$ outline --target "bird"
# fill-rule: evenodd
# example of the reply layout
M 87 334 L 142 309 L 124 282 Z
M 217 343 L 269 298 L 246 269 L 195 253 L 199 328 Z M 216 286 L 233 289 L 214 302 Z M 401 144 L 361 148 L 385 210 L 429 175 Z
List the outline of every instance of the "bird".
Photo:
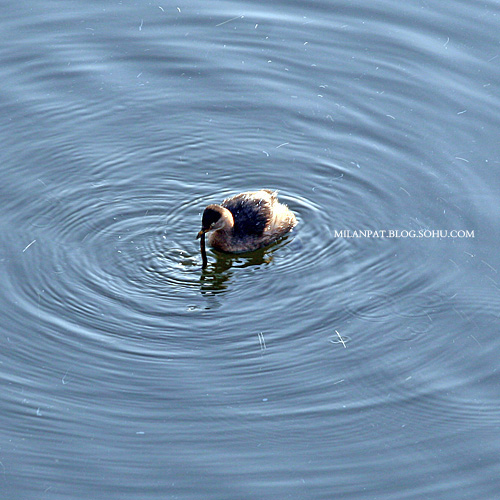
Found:
M 267 189 L 246 192 L 224 199 L 221 204 L 210 204 L 204 210 L 202 218 L 202 227 L 197 236 L 200 240 L 200 246 L 203 262 L 203 269 L 207 264 L 205 249 L 205 235 L 207 235 L 208 244 L 217 250 L 227 253 L 239 253 L 250 252 L 269 245 L 277 240 L 294 228 L 297 224 L 297 220 L 293 212 L 285 205 L 278 201 L 278 191 Z

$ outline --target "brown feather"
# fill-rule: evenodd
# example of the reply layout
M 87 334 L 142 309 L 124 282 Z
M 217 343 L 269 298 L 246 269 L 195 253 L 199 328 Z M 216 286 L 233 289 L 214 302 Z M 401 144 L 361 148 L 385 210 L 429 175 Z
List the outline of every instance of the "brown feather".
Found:
M 247 192 L 225 199 L 221 205 L 209 205 L 204 211 L 202 231 L 207 233 L 207 241 L 213 247 L 224 252 L 233 253 L 249 252 L 271 244 L 291 230 L 298 223 L 295 216 L 286 205 L 279 203 L 276 191 L 264 189 L 253 192 Z

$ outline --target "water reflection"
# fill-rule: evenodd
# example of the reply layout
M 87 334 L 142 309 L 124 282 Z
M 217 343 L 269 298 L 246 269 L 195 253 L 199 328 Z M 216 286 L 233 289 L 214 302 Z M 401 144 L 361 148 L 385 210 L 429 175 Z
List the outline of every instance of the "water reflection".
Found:
M 234 268 L 246 268 L 256 266 L 262 266 L 271 264 L 274 258 L 273 255 L 280 247 L 284 246 L 285 242 L 282 240 L 273 246 L 251 252 L 239 254 L 226 254 L 213 249 L 207 254 L 213 258 L 209 260 L 207 268 L 201 270 L 200 283 L 200 290 L 202 294 L 211 293 L 219 293 L 225 291 L 228 287 L 229 282 L 234 274 Z M 289 235 L 283 239 L 285 240 L 289 239 Z

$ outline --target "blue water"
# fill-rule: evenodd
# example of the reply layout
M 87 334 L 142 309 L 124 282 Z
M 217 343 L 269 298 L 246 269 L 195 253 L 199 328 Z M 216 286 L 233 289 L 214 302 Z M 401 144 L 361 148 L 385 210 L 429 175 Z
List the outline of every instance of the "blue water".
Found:
M 441 500 L 497 499 L 500 486 L 499 320 L 500 316 L 500 121 L 499 2 L 433 1 L 278 1 L 263 5 L 241 1 L 155 3 L 60 0 L 4 3 L 0 51 L 1 94 L 0 210 L 0 498 L 12 500 L 314 499 Z M 278 245 L 250 255 L 226 256 L 209 251 L 209 267 L 203 272 L 197 239 L 203 208 L 229 195 L 256 188 L 279 189 L 281 198 L 296 214 L 300 225 Z M 400 237 L 348 237 L 345 231 L 400 231 Z M 448 231 L 447 237 L 410 237 L 440 231 Z M 452 238 L 451 230 L 469 232 Z

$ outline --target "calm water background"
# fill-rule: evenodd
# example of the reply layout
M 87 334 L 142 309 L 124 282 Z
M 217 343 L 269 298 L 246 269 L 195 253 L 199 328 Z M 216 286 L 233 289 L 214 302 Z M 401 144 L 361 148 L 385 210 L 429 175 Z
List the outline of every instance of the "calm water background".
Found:
M 0 266 L 0 498 L 10 499 L 353 499 L 498 499 L 500 488 L 500 259 L 498 249 L 500 238 L 500 5 L 493 1 L 279 1 L 273 2 L 180 0 L 176 2 L 40 1 L 3 2 L 0 52 L 1 159 Z M 276 188 L 301 221 L 293 235 L 267 251 L 231 259 L 211 252 L 209 269 L 202 273 L 196 235 L 204 205 L 241 191 L 261 187 Z M 334 231 L 339 230 L 474 230 L 474 238 L 338 238 Z

